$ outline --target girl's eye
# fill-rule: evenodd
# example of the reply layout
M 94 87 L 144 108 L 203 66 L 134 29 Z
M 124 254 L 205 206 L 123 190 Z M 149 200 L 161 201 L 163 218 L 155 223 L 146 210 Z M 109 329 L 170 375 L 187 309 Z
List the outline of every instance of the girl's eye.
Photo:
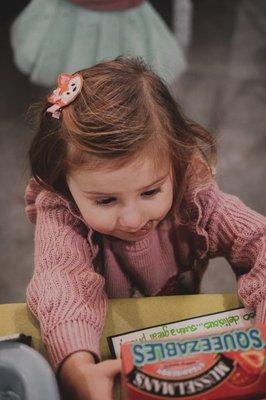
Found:
M 161 192 L 161 189 L 160 188 L 156 188 L 156 189 L 149 190 L 142 193 L 142 196 L 150 197 L 155 195 L 160 192 Z
M 113 204 L 115 202 L 115 198 L 113 198 L 109 197 L 111 198 L 105 198 L 96 200 L 96 204 L 101 206 L 105 206 Z

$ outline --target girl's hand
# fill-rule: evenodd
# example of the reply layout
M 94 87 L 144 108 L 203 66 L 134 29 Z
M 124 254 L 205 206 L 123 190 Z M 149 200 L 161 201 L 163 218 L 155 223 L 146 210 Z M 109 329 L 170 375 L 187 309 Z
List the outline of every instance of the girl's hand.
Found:
M 115 376 L 121 371 L 121 360 L 109 360 L 94 364 L 93 356 L 89 353 L 85 352 L 78 352 L 68 357 L 61 367 L 59 378 L 64 397 L 64 399 L 79 400 L 112 400 L 113 398 L 112 394 L 114 381 Z

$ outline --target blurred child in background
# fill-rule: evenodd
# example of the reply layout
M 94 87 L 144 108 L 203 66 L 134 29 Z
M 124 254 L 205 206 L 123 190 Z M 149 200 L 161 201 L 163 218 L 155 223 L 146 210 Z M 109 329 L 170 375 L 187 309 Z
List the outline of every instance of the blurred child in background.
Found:
M 134 56 L 141 56 L 145 61 L 153 66 L 154 70 L 170 84 L 182 73 L 185 67 L 185 58 L 183 52 L 176 39 L 159 15 L 147 1 L 136 0 L 32 0 L 14 22 L 11 29 L 11 41 L 15 62 L 20 71 L 28 75 L 31 81 L 39 85 L 50 86 L 55 84 L 57 76 L 60 72 L 72 73 L 77 70 L 89 67 L 105 59 L 113 58 L 123 54 Z

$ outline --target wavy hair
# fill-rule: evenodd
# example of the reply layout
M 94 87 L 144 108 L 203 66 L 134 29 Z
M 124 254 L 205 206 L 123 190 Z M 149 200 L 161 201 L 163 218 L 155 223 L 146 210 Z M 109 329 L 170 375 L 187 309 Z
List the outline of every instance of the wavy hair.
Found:
M 38 126 L 30 147 L 29 155 L 32 174 L 36 181 L 45 188 L 66 195 L 68 191 L 65 177 L 70 170 L 85 164 L 90 168 L 96 167 L 98 163 L 103 163 L 107 160 L 112 160 L 111 165 L 116 168 L 145 152 L 151 155 L 155 161 L 169 159 L 173 168 L 174 190 L 174 198 L 172 212 L 175 218 L 179 219 L 180 206 L 186 186 L 190 168 L 196 157 L 200 157 L 204 162 L 206 173 L 196 178 L 199 185 L 212 176 L 211 169 L 216 163 L 216 146 L 214 138 L 201 126 L 187 118 L 182 112 L 163 80 L 157 75 L 139 58 L 130 58 L 121 56 L 116 59 L 100 63 L 90 68 L 79 71 L 84 80 L 82 91 L 74 101 L 63 109 L 61 117 L 58 121 L 46 111 L 50 104 L 45 100 L 39 113 Z

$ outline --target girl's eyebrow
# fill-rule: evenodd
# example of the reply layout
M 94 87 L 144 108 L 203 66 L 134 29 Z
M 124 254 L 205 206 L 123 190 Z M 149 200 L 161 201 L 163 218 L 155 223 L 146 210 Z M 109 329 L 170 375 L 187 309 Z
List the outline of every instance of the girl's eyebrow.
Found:
M 169 174 L 169 172 L 167 172 L 167 174 L 162 177 L 161 177 L 152 183 L 146 186 L 139 189 L 137 190 L 140 191 L 144 191 L 148 189 L 150 187 L 161 183 L 166 179 Z M 104 192 L 106 193 L 100 192 L 94 192 L 82 190 L 83 193 L 92 195 L 103 196 L 113 196 L 117 195 L 117 193 L 113 193 L 109 192 L 110 193 Z

